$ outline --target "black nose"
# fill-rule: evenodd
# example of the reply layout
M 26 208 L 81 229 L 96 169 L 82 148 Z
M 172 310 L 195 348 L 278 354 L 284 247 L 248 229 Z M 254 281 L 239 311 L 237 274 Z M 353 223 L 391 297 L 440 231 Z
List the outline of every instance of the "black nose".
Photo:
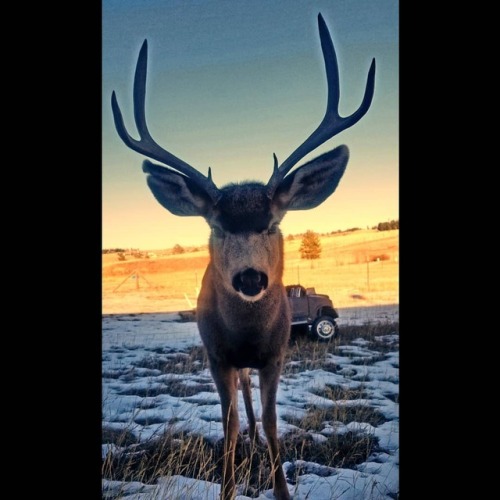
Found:
M 250 268 L 235 275 L 233 279 L 232 284 L 235 290 L 241 292 L 245 295 L 250 296 L 255 296 L 268 287 L 268 278 L 266 274 L 257 271 L 254 269 Z

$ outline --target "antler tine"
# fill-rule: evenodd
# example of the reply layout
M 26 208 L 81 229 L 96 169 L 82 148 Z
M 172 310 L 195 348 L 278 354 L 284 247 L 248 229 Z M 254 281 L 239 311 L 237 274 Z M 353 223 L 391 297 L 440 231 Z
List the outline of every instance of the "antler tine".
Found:
M 337 134 L 353 125 L 362 118 L 369 108 L 371 104 L 374 92 L 375 66 L 375 60 L 373 58 L 368 74 L 364 97 L 360 106 L 354 113 L 347 117 L 340 117 L 338 110 L 340 96 L 339 73 L 336 54 L 328 28 L 320 12 L 318 18 L 318 25 L 327 79 L 328 94 L 327 107 L 324 118 L 314 132 L 277 168 L 275 167 L 272 175 L 268 183 L 268 197 L 272 197 L 278 185 L 297 162 L 310 152 Z
M 117 131 L 120 137 L 127 146 L 133 150 L 148 157 L 159 161 L 192 179 L 207 192 L 215 204 L 220 200 L 222 194 L 213 182 L 211 176 L 206 177 L 197 170 L 179 158 L 159 146 L 153 139 L 149 132 L 146 121 L 145 112 L 146 79 L 147 71 L 147 40 L 145 40 L 140 50 L 136 67 L 134 82 L 133 98 L 134 102 L 134 116 L 140 140 L 136 140 L 130 136 L 126 129 L 121 111 L 117 101 L 115 92 L 113 90 L 111 102 L 115 125 Z

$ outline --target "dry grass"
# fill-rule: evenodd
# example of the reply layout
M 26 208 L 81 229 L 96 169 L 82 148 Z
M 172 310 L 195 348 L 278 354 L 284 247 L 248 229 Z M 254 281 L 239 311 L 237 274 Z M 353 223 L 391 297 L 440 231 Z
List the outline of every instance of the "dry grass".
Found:
M 112 480 L 141 482 L 147 484 L 154 484 L 158 478 L 180 475 L 210 482 L 221 483 L 224 454 L 222 440 L 212 443 L 202 436 L 168 431 L 164 434 L 145 443 L 136 443 L 129 445 L 122 453 L 108 454 L 103 463 L 103 477 Z M 377 440 L 370 434 L 350 432 L 330 436 L 326 441 L 316 442 L 310 433 L 298 431 L 286 434 L 280 441 L 280 453 L 284 461 L 296 462 L 302 460 L 321 464 L 325 467 L 353 467 L 362 462 L 373 452 L 378 449 Z M 235 457 L 236 484 L 243 485 L 244 496 L 256 497 L 261 492 L 272 488 L 271 475 L 271 465 L 266 445 L 262 442 L 252 444 L 247 436 L 239 436 Z M 287 472 L 288 479 L 293 485 L 304 471 L 299 467 L 293 467 Z M 116 443 L 123 443 L 124 439 L 119 435 Z
M 208 361 L 205 350 L 202 346 L 194 346 L 185 353 L 181 352 L 168 353 L 168 349 L 163 350 L 160 348 L 154 350 L 154 354 L 145 358 L 138 362 L 132 363 L 137 367 L 160 370 L 164 373 L 180 374 L 184 373 L 191 374 L 197 373 L 202 371 L 208 367 Z
M 292 335 L 290 347 L 288 351 L 283 372 L 286 375 L 292 374 L 307 370 L 313 370 L 321 368 L 326 371 L 337 372 L 337 367 L 334 362 L 330 360 L 329 354 L 340 356 L 345 355 L 339 347 L 339 341 L 345 346 L 357 339 L 362 339 L 368 341 L 367 348 L 380 352 L 377 356 L 362 359 L 363 364 L 370 364 L 384 358 L 384 353 L 399 349 L 399 345 L 381 342 L 377 337 L 387 335 L 397 334 L 399 330 L 399 323 L 387 322 L 380 322 L 372 323 L 368 322 L 362 325 L 342 325 L 339 338 L 326 342 L 312 342 L 303 334 Z M 353 360 L 351 364 L 358 364 L 358 360 Z M 332 393 L 332 399 L 337 399 L 334 393 Z
M 360 230 L 321 237 L 322 253 L 320 260 L 308 261 L 299 258 L 300 238 L 285 242 L 285 267 L 284 280 L 286 284 L 300 282 L 308 287 L 315 287 L 317 292 L 330 295 L 336 307 L 367 306 L 399 303 L 399 231 Z M 207 248 L 180 255 L 160 256 L 156 259 L 135 259 L 119 262 L 116 254 L 103 255 L 103 313 L 146 312 L 168 312 L 189 309 L 195 305 L 196 297 L 209 258 Z M 136 272 L 140 275 L 138 280 L 129 276 Z
M 361 382 L 356 388 L 328 385 L 314 391 L 318 398 L 325 398 L 334 403 L 327 407 L 312 405 L 301 418 L 288 414 L 283 418 L 296 428 L 280 436 L 280 452 L 283 462 L 293 462 L 287 473 L 288 482 L 295 484 L 301 475 L 308 472 L 306 462 L 320 464 L 322 475 L 333 475 L 335 467 L 352 468 L 365 461 L 373 453 L 381 450 L 373 433 L 360 428 L 326 433 L 327 428 L 334 429 L 353 422 L 377 427 L 387 420 L 378 409 L 367 404 L 368 393 Z M 200 435 L 174 431 L 175 418 L 161 435 L 154 436 L 146 442 L 139 442 L 130 428 L 121 431 L 105 428 L 103 432 L 103 442 L 116 445 L 121 451 L 107 454 L 102 464 L 103 478 L 121 481 L 137 481 L 152 485 L 161 477 L 167 478 L 177 475 L 213 482 L 220 483 L 222 478 L 223 452 L 223 440 L 213 442 Z M 283 377 L 294 377 L 298 372 L 310 369 L 337 370 L 330 355 L 345 356 L 345 346 L 361 338 L 368 342 L 365 347 L 378 352 L 372 357 L 384 358 L 387 352 L 397 350 L 397 343 L 384 342 L 379 336 L 399 333 L 399 323 L 377 323 L 353 327 L 344 327 L 342 331 L 342 345 L 336 340 L 326 343 L 312 342 L 301 336 L 292 339 L 287 354 Z M 239 436 L 235 459 L 237 484 L 243 485 L 242 494 L 254 498 L 264 491 L 272 488 L 269 456 L 264 442 L 251 443 L 246 432 Z M 206 355 L 199 345 L 179 354 L 159 349 L 149 356 L 135 363 L 138 367 L 160 370 L 164 373 L 200 373 L 206 369 Z M 172 379 L 172 384 L 166 381 L 163 390 L 176 398 L 192 395 L 193 385 L 184 385 L 180 379 Z M 202 381 L 203 391 L 216 391 L 210 380 Z M 120 498 L 120 494 L 114 494 L 103 498 Z M 316 437 L 321 432 L 324 438 L 319 441 Z M 142 394 L 133 393 L 142 396 L 150 396 L 155 394 Z

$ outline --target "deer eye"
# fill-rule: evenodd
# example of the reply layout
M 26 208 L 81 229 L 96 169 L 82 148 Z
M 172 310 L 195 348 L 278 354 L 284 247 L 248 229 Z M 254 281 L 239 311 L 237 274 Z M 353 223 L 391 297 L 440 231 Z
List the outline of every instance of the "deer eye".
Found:
M 212 234 L 217 238 L 224 238 L 225 236 L 225 234 L 223 230 L 216 226 L 212 226 L 211 228 L 212 230 Z
M 273 223 L 268 230 L 268 234 L 270 235 L 278 233 L 279 223 Z

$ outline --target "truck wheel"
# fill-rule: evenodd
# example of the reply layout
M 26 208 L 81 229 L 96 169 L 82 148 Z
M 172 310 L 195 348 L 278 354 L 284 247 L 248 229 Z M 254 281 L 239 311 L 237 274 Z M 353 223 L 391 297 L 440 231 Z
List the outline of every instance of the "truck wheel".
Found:
M 322 341 L 327 341 L 338 336 L 338 326 L 333 318 L 329 316 L 321 316 L 315 320 L 312 326 L 311 333 L 312 337 L 317 340 Z

